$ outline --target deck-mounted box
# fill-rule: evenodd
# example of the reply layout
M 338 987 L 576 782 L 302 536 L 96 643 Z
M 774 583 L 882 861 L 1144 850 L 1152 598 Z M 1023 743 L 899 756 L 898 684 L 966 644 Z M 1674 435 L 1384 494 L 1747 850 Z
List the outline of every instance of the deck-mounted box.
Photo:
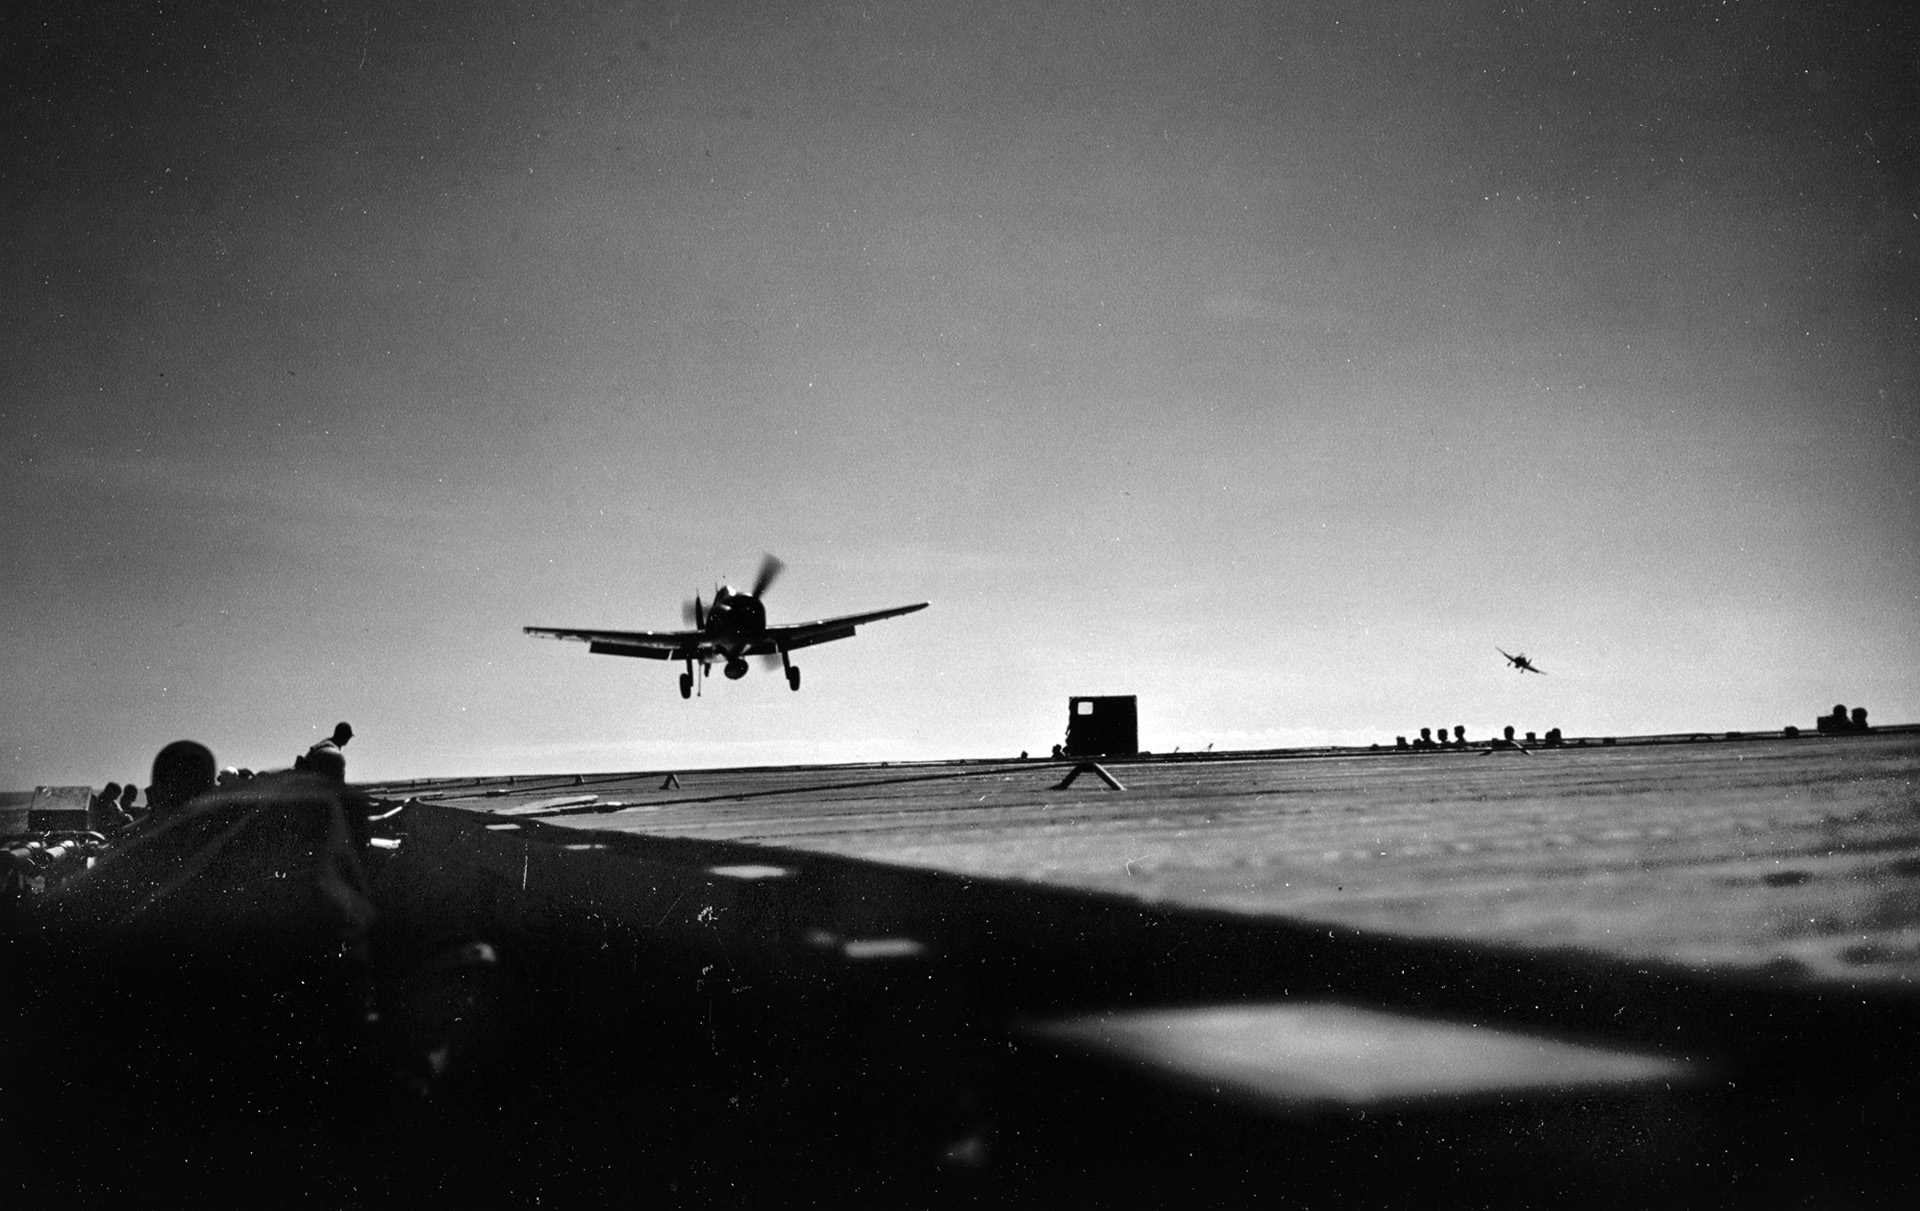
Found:
M 1137 704 L 1136 695 L 1119 696 L 1082 696 L 1069 698 L 1069 715 L 1064 754 L 1075 757 L 1110 756 L 1130 756 L 1138 753 Z
M 89 804 L 93 796 L 93 788 L 86 786 L 37 786 L 29 805 L 26 822 L 28 829 L 36 831 L 72 831 L 85 830 L 92 826 L 89 817 Z

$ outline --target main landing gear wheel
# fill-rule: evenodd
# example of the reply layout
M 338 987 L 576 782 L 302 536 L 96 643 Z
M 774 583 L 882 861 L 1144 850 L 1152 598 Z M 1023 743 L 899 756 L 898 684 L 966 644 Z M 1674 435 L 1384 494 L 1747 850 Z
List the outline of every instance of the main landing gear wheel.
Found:
M 679 677 L 679 686 L 680 694 L 683 699 L 690 699 L 692 695 L 693 679 L 691 673 L 682 673 Z
M 796 666 L 789 666 L 787 670 L 787 679 L 790 689 L 797 692 L 800 688 L 801 682 L 800 669 Z

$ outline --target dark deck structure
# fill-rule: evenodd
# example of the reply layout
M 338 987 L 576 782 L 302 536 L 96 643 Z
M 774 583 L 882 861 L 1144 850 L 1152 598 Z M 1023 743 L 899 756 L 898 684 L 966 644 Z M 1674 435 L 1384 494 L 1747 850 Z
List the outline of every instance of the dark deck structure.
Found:
M 1139 751 L 1137 708 L 1137 698 L 1131 695 L 1077 696 L 1069 699 L 1069 718 L 1063 755 L 1073 757 L 1135 756 Z
M 1061 787 L 1074 761 L 997 761 L 440 779 L 368 788 L 382 812 L 367 850 L 375 1034 L 347 1032 L 336 1009 L 354 988 L 323 948 L 295 961 L 185 938 L 181 956 L 81 971 L 67 1004 L 137 1007 L 108 1038 L 64 1039 L 55 1013 L 32 1088 L 111 1090 L 131 1056 L 150 1072 L 132 1124 L 166 1113 L 165 1145 L 121 1146 L 113 1166 L 7 1169 L 19 1195 L 117 1196 L 166 1180 L 213 1198 L 230 1170 L 278 1179 L 277 1194 L 338 1204 L 695 1205 L 1910 1205 L 1919 1189 L 1920 1055 L 1920 734 L 1581 746 L 1536 753 L 1331 753 L 1102 759 L 1123 790 L 1088 776 Z M 311 842 L 276 830 L 278 807 L 237 798 L 204 831 L 270 845 L 223 851 L 227 882 L 193 903 L 302 904 L 288 878 L 320 854 L 321 887 L 344 889 L 325 794 L 310 781 L 294 787 Z M 152 1047 L 149 1004 L 179 1019 L 198 1052 L 154 1066 Z M 14 1138 L 67 1138 L 12 1102 Z M 177 971 L 215 978 L 216 999 L 180 992 Z M 50 1122 L 92 1124 L 92 1109 L 67 1105 Z M 236 1048 L 250 1061 L 208 1083 Z

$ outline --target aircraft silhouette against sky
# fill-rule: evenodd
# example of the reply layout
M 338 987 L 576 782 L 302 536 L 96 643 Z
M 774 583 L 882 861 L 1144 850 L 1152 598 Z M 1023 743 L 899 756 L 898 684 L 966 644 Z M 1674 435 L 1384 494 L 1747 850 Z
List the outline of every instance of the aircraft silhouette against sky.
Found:
M 794 624 L 768 626 L 763 596 L 785 565 L 769 553 L 764 560 L 750 593 L 722 584 L 709 607 L 698 594 L 686 604 L 686 616 L 695 629 L 678 631 L 624 631 L 535 627 L 522 628 L 529 635 L 588 643 L 590 653 L 686 662 L 679 680 L 681 697 L 693 697 L 697 664 L 702 687 L 711 662 L 722 659 L 725 676 L 734 681 L 746 675 L 749 656 L 778 657 L 791 690 L 800 689 L 800 670 L 787 655 L 796 649 L 854 636 L 857 626 L 925 609 L 927 602 Z
M 1545 675 L 1544 670 L 1538 669 L 1525 654 L 1509 654 L 1496 647 L 1496 651 L 1499 651 L 1516 670 L 1524 673 L 1528 672 Z

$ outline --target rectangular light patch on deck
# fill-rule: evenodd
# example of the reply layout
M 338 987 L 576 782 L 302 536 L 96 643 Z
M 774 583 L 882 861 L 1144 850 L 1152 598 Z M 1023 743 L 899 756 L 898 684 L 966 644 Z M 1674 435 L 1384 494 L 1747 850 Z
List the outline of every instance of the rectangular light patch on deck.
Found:
M 1291 1108 L 1363 1107 L 1436 1098 L 1633 1090 L 1681 1083 L 1695 1075 L 1692 1065 L 1657 1055 L 1330 1003 L 1186 1007 L 1090 1014 L 1044 1022 L 1029 1029 L 1031 1034 L 1078 1050 L 1138 1062 L 1171 1075 Z
M 795 873 L 788 868 L 773 865 L 757 864 L 733 864 L 708 867 L 708 873 L 718 877 L 750 881 L 785 878 Z

